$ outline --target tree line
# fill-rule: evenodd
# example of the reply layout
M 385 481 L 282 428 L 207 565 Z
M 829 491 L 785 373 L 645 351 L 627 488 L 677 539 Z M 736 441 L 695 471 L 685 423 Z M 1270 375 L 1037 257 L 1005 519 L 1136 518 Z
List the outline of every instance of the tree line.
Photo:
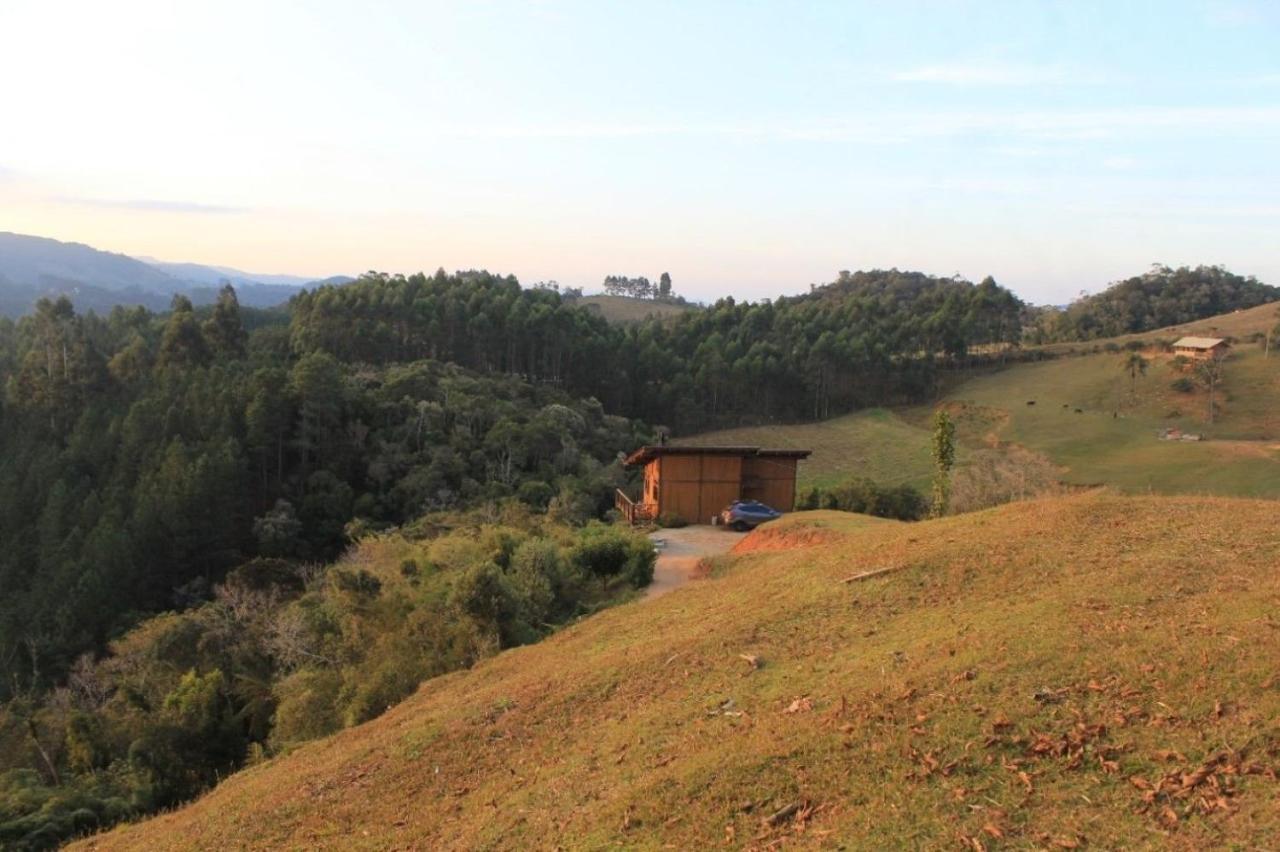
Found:
M 505 373 L 563 388 L 573 396 L 596 398 L 612 413 L 668 426 L 680 434 L 726 424 L 819 418 L 865 405 L 923 400 L 932 392 L 939 370 L 968 364 L 980 347 L 1016 345 L 1022 335 L 1022 302 L 989 278 L 978 283 L 893 270 L 849 273 L 805 295 L 749 304 L 728 298 L 675 318 L 614 326 L 547 289 L 523 290 L 515 280 L 474 271 L 455 275 L 369 276 L 344 287 L 325 287 L 297 297 L 291 305 L 290 344 L 295 355 L 325 351 L 339 360 L 385 364 L 424 359 L 447 360 L 487 374 Z

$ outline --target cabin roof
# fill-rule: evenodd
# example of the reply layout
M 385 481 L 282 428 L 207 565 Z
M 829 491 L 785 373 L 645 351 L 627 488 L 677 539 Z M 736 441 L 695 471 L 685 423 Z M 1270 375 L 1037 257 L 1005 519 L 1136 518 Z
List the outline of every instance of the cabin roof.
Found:
M 1179 339 L 1172 345 L 1176 348 L 1180 348 L 1201 349 L 1205 350 L 1214 348 L 1226 342 L 1224 339 L 1216 338 L 1187 336 Z
M 785 449 L 764 449 L 753 446 L 690 446 L 668 445 L 646 445 L 636 450 L 624 460 L 624 465 L 629 467 L 644 464 L 665 455 L 683 455 L 688 456 L 707 455 L 749 457 L 804 459 L 811 455 L 811 450 Z

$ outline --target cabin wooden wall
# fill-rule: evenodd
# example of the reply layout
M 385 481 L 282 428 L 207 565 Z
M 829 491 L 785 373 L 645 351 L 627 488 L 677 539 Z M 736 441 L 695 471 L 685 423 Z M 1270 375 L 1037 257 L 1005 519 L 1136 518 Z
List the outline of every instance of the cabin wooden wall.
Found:
M 658 502 L 660 474 L 660 460 L 655 459 L 646 464 L 644 471 L 644 478 L 643 489 L 640 502 L 646 504 Z
M 659 513 L 674 515 L 688 523 L 707 524 L 712 517 L 740 496 L 743 458 L 735 456 L 707 455 L 670 455 L 659 458 Z
M 765 456 L 763 457 L 749 457 L 744 460 L 742 472 L 742 498 L 747 499 L 754 499 L 782 512 L 789 512 L 794 508 L 796 493 L 797 458 L 777 458 Z

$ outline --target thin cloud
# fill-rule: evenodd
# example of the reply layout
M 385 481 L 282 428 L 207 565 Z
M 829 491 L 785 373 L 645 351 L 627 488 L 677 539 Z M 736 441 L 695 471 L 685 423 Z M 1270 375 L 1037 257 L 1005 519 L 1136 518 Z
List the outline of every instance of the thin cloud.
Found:
M 1135 158 L 1124 156 L 1113 156 L 1103 159 L 1102 164 L 1105 168 L 1113 170 L 1126 170 L 1134 168 L 1139 163 Z
M 150 212 L 216 215 L 232 215 L 250 212 L 249 208 L 193 202 L 155 199 L 110 199 L 75 197 L 62 197 L 55 199 L 60 203 L 82 206 Z
M 1100 110 L 902 112 L 870 114 L 853 121 L 844 120 L 653 123 L 618 122 L 437 126 L 424 129 L 427 136 L 440 137 L 498 139 L 622 139 L 685 136 L 692 137 L 868 143 L 895 143 L 916 139 L 985 134 L 1035 141 L 1100 139 L 1159 130 L 1182 130 L 1219 136 L 1280 130 L 1280 107 L 1262 107 L 1137 107 Z
M 1081 74 L 1070 74 L 1065 69 L 1053 67 L 971 65 L 954 64 L 925 66 L 901 71 L 891 74 L 891 79 L 899 82 L 920 83 L 933 83 L 960 86 L 976 85 L 999 86 L 1026 86 L 1052 83 L 1083 82 L 1096 82 L 1095 78 Z

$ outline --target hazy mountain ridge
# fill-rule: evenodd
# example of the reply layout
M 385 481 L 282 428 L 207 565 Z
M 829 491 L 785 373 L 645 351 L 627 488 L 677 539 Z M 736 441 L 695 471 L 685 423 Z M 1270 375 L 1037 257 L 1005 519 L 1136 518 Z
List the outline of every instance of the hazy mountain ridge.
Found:
M 233 268 L 190 263 L 170 263 L 105 251 L 84 244 L 0 231 L 0 315 L 19 316 L 28 313 L 41 296 L 68 295 L 79 311 L 107 312 L 116 305 L 140 305 L 156 311 L 166 309 L 174 293 L 186 293 L 196 304 L 212 303 L 219 287 L 226 281 L 236 287 L 241 304 L 268 308 L 285 302 L 304 287 L 320 283 L 344 283 L 352 279 L 337 275 L 318 282 L 304 276 L 247 273 Z

